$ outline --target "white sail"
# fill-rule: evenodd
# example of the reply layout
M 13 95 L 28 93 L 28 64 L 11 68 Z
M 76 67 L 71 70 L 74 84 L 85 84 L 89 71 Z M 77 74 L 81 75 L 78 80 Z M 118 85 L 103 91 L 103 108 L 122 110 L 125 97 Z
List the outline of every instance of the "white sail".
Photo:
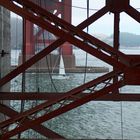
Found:
M 61 54 L 60 59 L 59 71 L 59 75 L 66 75 L 65 70 L 64 63 L 62 55 Z
M 64 63 L 63 57 L 64 56 L 60 55 L 60 60 L 59 69 L 59 73 L 57 75 L 53 75 L 52 78 L 55 79 L 60 79 L 58 80 L 65 79 L 69 79 L 69 76 L 66 75 Z

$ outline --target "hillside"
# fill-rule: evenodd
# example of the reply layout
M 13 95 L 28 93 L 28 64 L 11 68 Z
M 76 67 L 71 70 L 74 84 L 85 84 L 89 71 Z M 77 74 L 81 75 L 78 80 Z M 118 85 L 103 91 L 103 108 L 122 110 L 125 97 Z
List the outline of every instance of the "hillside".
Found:
M 138 35 L 131 33 L 122 32 L 121 34 L 120 32 L 120 46 L 127 47 L 140 47 L 140 35 Z M 113 35 L 112 35 L 108 38 L 106 39 L 108 40 L 113 38 Z
M 14 17 L 12 17 L 11 20 L 11 45 L 12 49 L 17 49 L 21 48 L 22 44 L 22 21 L 21 19 L 17 19 Z M 129 33 L 124 32 L 120 33 L 120 46 L 125 47 L 140 47 L 140 35 L 138 35 L 130 33 Z M 112 45 L 113 35 L 109 36 L 108 36 L 101 34 L 95 34 L 94 36 L 98 38 L 111 45 Z

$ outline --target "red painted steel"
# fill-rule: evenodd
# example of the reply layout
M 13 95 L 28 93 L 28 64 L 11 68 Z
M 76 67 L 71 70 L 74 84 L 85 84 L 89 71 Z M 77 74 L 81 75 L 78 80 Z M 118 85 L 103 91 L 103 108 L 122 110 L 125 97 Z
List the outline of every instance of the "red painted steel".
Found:
M 114 15 L 114 37 L 113 41 L 114 39 L 113 46 L 116 51 L 120 50 L 119 49 L 119 29 L 120 17 L 120 13 L 119 12 L 115 10 Z M 118 76 L 116 75 L 113 80 L 113 81 L 115 84 L 118 80 Z M 119 93 L 119 89 L 116 89 L 114 92 L 114 94 L 118 94 Z M 118 67 L 113 66 L 113 67 L 114 72 L 117 68 Z M 118 57 L 116 56 L 112 56 L 115 57 L 118 62 Z
M 45 108 L 53 105 L 63 100 L 65 100 L 69 97 L 74 96 L 82 91 L 86 90 L 92 87 L 92 86 L 96 86 L 95 87 L 99 84 L 104 83 L 104 81 L 108 81 L 108 79 L 112 79 L 114 75 L 121 73 L 119 72 L 112 72 L 110 73 L 109 73 L 103 76 L 96 79 L 85 84 L 74 89 L 73 89 L 65 94 L 63 94 L 65 95 L 59 98 L 55 99 L 54 99 L 50 101 L 50 100 L 39 105 L 29 110 L 19 114 L 19 115 L 16 116 L 11 118 L 12 119 L 7 120 L 4 122 L 0 123 L 1 126 L 3 127 L 22 119 L 23 118 L 41 110 Z M 81 98 L 80 99 L 76 97 L 75 99 L 81 100 L 86 99 L 92 95 L 90 94 L 86 96 Z M 103 89 L 99 90 L 100 91 L 102 91 L 101 94 L 105 93 L 104 94 L 104 95 L 108 93 L 109 92 L 105 92 L 102 90 L 105 89 L 106 87 L 107 86 L 103 87 Z M 113 92 L 113 89 L 116 89 L 115 86 L 111 86 L 113 85 L 107 87 L 108 90 L 108 87 L 112 87 L 111 88 Z M 95 90 L 95 93 L 92 96 L 98 97 L 98 95 Z M 108 83 L 104 84 L 107 85 L 111 85 Z M 121 81 L 121 85 L 123 84 Z M 70 104 L 74 104 L 72 103 L 74 102 L 70 103 Z M 94 91 L 94 90 L 92 91 L 93 93 Z M 100 97 L 100 95 L 99 93 L 99 97 Z M 58 110 L 60 109 L 59 107 Z M 98 92 L 97 90 L 97 93 L 98 93 Z
M 131 6 L 130 6 L 126 8 L 125 11 L 126 13 L 139 23 L 140 23 L 140 13 L 135 9 Z
M 47 137 L 48 135 L 51 137 L 60 136 L 48 130 L 40 125 L 42 123 L 59 115 L 79 106 L 92 100 L 121 101 L 140 101 L 140 95 L 136 94 L 129 94 L 119 93 L 119 88 L 125 85 L 140 85 L 140 80 L 139 56 L 128 56 L 118 51 L 119 47 L 119 16 L 121 12 L 125 12 L 133 18 L 139 23 L 140 21 L 140 16 L 139 12 L 129 5 L 130 0 L 106 0 L 106 6 L 93 15 L 76 27 L 68 23 L 71 17 L 68 17 L 68 15 L 64 15 L 64 17 L 68 22 L 65 21 L 48 12 L 44 9 L 28 0 L 24 1 L 20 0 L 0 0 L 0 4 L 12 11 L 20 15 L 31 22 L 36 24 L 54 34 L 60 38 L 36 55 L 35 55 L 30 59 L 1 79 L 0 80 L 0 87 L 2 86 L 34 64 L 59 46 L 68 41 L 73 44 L 94 56 L 104 61 L 113 66 L 114 71 L 78 87 L 60 95 L 54 93 L 51 95 L 44 95 L 46 93 L 36 94 L 36 97 L 32 97 L 35 93 L 28 93 L 31 95 L 27 95 L 27 93 L 21 93 L 21 96 L 14 93 L 10 97 L 9 93 L 1 93 L 0 98 L 18 99 L 22 100 L 27 99 L 36 99 L 37 97 L 41 99 L 45 98 L 47 101 L 28 110 L 22 113 L 13 112 L 11 109 L 5 106 L 4 110 L 0 104 L 0 111 L 10 116 L 10 118 L 0 123 L 1 127 L 6 127 L 12 124 L 16 124 L 16 122 L 26 118 L 25 123 L 21 125 L 19 122 L 19 127 L 7 132 L 3 135 L 1 139 L 7 139 L 15 135 L 28 129 L 32 128 L 39 132 Z M 113 48 L 109 45 L 90 35 L 82 31 L 82 30 L 101 17 L 109 11 L 114 12 L 114 41 Z M 27 118 L 38 112 L 45 111 L 44 109 L 49 110 L 45 114 L 32 120 Z M 99 84 L 105 85 L 100 89 L 96 89 Z M 15 1 L 23 6 L 23 8 L 12 2 Z M 65 5 L 68 4 L 70 5 L 69 0 L 65 0 Z M 72 53 L 68 49 L 63 53 Z M 52 108 L 55 104 L 60 105 L 56 108 Z M 66 7 L 63 7 L 64 13 L 66 13 Z M 72 9 L 69 6 L 69 16 Z M 11 116 L 10 114 L 16 113 L 15 115 Z M 59 8 L 62 8 L 62 4 Z M 48 131 L 48 134 L 44 134 Z M 50 24 L 51 22 L 55 25 Z M 87 92 L 86 94 L 82 92 Z M 61 29 L 57 27 L 61 27 Z M 115 94 L 113 94 L 115 90 Z M 16 95 L 16 97 L 13 96 Z
M 111 12 L 116 13 L 114 12 L 119 12 L 119 13 L 123 11 L 129 6 L 130 0 L 122 0 L 124 1 L 120 0 L 106 0 L 106 5 L 108 5 L 110 9 Z
M 24 123 L 26 124 L 20 126 L 17 128 L 15 128 L 15 129 L 8 132 L 4 135 L 2 136 L 3 140 L 4 138 L 8 138 L 15 135 L 28 129 L 35 125 L 37 125 L 46 121 L 57 116 L 66 112 L 81 105 L 90 101 L 93 99 L 100 97 L 107 94 L 112 91 L 116 88 L 120 88 L 123 84 L 121 81 L 117 83 L 107 87 L 101 90 L 96 92 L 96 93 L 88 95 L 69 104 L 64 106 L 65 107 L 58 108 L 58 109 L 53 111 L 38 118 L 37 118 L 34 120 L 28 123 Z
M 27 20 L 25 20 L 23 31 L 25 31 L 24 35 L 25 33 L 25 46 L 24 46 L 26 49 L 26 53 L 27 55 L 31 55 L 35 54 L 35 44 L 34 40 L 33 33 L 34 28 L 32 23 Z
M 13 122 L 13 120 L 16 121 L 14 120 L 18 120 L 25 117 L 26 116 L 30 115 L 40 110 L 41 110 L 41 109 L 56 103 L 57 102 L 65 99 L 74 95 L 78 94 L 87 89 L 95 85 L 97 85 L 115 76 L 115 75 L 120 73 L 120 71 L 116 72 L 111 72 L 96 79 L 84 84 L 85 85 L 82 85 L 74 89 L 73 89 L 66 93 L 62 96 L 60 98 L 56 98 L 52 100 L 47 101 L 27 111 L 20 114 L 21 115 L 16 116 L 12 119 L 8 119 L 10 120 L 6 122 L 10 123 L 8 122 Z
M 128 55 L 130 59 L 131 57 L 132 62 L 131 60 L 131 66 L 136 67 L 140 66 L 140 55 L 136 54 L 134 55 Z
M 41 1 L 37 0 L 39 1 L 32 1 L 32 2 L 37 4 L 43 8 L 44 9 L 52 13 L 54 13 L 55 9 L 56 10 L 58 11 L 54 14 L 56 15 L 54 16 L 61 15 L 61 18 L 66 21 L 70 23 L 71 23 L 71 7 L 72 3 L 71 0 L 66 0 L 59 2 L 53 1 L 55 2 L 48 1 L 44 1 L 46 2 Z M 41 45 L 44 46 L 44 42 L 43 38 L 38 42 L 39 37 L 37 33 L 37 36 L 33 34 L 33 23 L 32 23 L 27 20 L 26 19 L 26 23 L 25 32 L 27 32 L 26 39 L 26 49 L 27 47 L 26 53 L 29 55 L 33 55 L 35 52 L 35 43 L 33 43 L 36 39 L 37 40 L 36 44 L 37 43 L 43 44 Z M 61 53 L 64 55 L 72 55 L 72 47 L 70 43 L 67 44 L 63 47 L 61 47 Z M 52 43 L 51 39 L 44 39 L 48 42 L 51 41 Z M 40 35 L 43 34 L 44 30 L 43 32 L 42 31 Z
M 29 7 L 30 4 L 32 10 L 33 9 L 37 11 L 35 12 L 39 15 L 42 15 L 42 17 L 46 17 L 47 20 L 50 20 L 50 22 L 55 22 L 57 26 L 59 25 L 61 27 L 70 32 L 70 33 L 75 35 L 78 36 L 85 41 L 89 41 L 90 40 L 89 44 L 90 43 L 92 43 L 94 45 L 100 46 L 100 49 L 102 49 L 108 53 L 111 54 L 115 54 L 119 56 L 121 60 L 122 58 L 126 63 L 127 64 L 129 65 L 129 61 L 130 61 L 128 57 L 124 54 L 113 49 L 112 47 L 96 38 L 82 31 L 61 19 L 57 17 L 35 5 L 34 4 L 27 1 L 21 2 L 20 1 L 22 0 L 16 0 L 21 4 L 25 4 L 23 5 Z M 67 40 L 67 38 L 65 38 L 68 42 L 70 40 Z M 55 31 L 54 34 L 56 34 L 57 36 L 57 34 Z M 76 46 L 80 47 L 79 45 Z M 63 36 L 61 37 L 64 38 Z M 71 39 L 70 42 L 72 41 Z M 53 30 L 51 31 L 53 32 Z M 82 47 L 81 49 L 83 49 Z M 109 9 L 108 10 L 109 12 Z
M 48 138 L 61 139 L 65 138 L 61 136 L 55 132 L 54 132 L 51 130 L 47 128 L 42 125 L 37 125 L 35 126 L 34 126 L 30 129 L 32 129 L 44 136 Z M 0 108 L 1 112 L 2 113 L 9 117 L 12 117 L 18 115 L 19 113 L 12 109 L 6 106 L 7 105 L 0 104 Z M 26 119 L 22 122 L 24 123 L 27 122 L 27 123 L 32 120 L 28 118 L 24 118 Z
M 132 67 L 125 70 L 125 84 L 128 85 L 140 85 L 140 67 Z
M 28 92 L 24 93 L 18 92 L 0 92 L 0 99 L 3 100 L 51 100 L 59 98 L 63 96 L 64 96 L 65 93 L 54 93 L 50 92 L 52 93 L 45 92 L 37 94 L 38 93 Z M 136 93 L 121 93 L 117 94 L 110 94 L 100 97 L 96 99 L 93 100 L 95 101 L 140 101 L 140 93 L 134 94 Z M 80 98 L 85 96 L 89 94 L 90 93 L 80 93 L 76 96 Z M 74 97 L 69 97 L 68 100 L 73 100 L 76 98 Z
M 42 58 L 53 50 L 57 47 L 64 43 L 63 39 L 56 41 L 48 47 L 45 49 L 41 51 L 41 52 L 34 56 L 29 60 L 10 73 L 6 76 L 1 79 L 0 82 L 0 86 L 1 86 L 19 74 L 24 71 L 36 62 Z M 67 33 L 66 33 L 59 29 L 55 29 L 56 33 L 59 33 L 59 31 L 62 38 L 65 36 L 65 39 L 69 39 L 69 35 L 71 39 L 69 40 L 71 41 L 76 45 L 80 47 L 80 48 L 97 57 L 100 59 L 101 59 L 112 65 L 116 65 L 118 68 L 122 68 L 123 65 L 119 62 L 118 62 L 111 57 L 103 53 L 97 49 L 95 49 L 87 44 L 75 38 Z M 52 28 L 53 32 L 55 27 L 54 27 L 48 23 L 48 24 L 42 19 L 37 19 L 39 18 L 34 15 L 33 15 L 20 7 L 17 6 L 11 2 L 8 3 L 8 0 L 7 0 L 2 3 L 4 6 L 12 10 L 13 10 L 22 16 L 24 16 L 29 19 L 28 20 L 32 19 L 32 22 L 34 22 L 42 27 L 43 27 L 50 30 L 50 32 Z M 105 45 L 105 43 L 102 42 L 96 39 L 96 44 L 98 41 L 100 47 L 100 45 Z M 105 49 L 110 51 L 111 49 L 113 52 L 113 49 L 106 44 L 106 49 L 105 47 Z M 125 57 L 125 55 L 119 52 L 114 51 L 117 53 L 118 53 L 120 57 Z M 37 9 L 36 6 L 35 9 Z M 88 19 L 91 20 L 91 18 Z M 59 20 L 61 19 L 56 19 Z M 93 36 L 92 39 L 93 41 Z
M 63 10 L 62 19 L 63 19 L 69 23 L 71 23 L 72 11 L 72 0 L 65 0 L 62 2 L 63 6 Z M 61 53 L 64 55 L 72 55 L 73 54 L 72 49 L 73 49 L 71 44 L 69 43 L 65 44 L 61 47 Z

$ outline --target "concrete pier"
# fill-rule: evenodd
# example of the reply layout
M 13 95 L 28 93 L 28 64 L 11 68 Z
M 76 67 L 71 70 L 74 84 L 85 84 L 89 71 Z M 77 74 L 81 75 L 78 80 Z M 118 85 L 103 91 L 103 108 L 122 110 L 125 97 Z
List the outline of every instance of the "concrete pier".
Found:
M 2 7 L 0 7 L 0 78 L 4 77 L 10 70 L 10 51 L 11 53 L 10 44 L 10 12 L 6 9 Z M 5 84 L 3 87 L 0 87 L 0 92 L 9 91 L 10 91 L 10 83 Z M 0 114 L 0 121 L 4 120 L 5 118 L 6 117 L 2 114 Z M 8 105 L 9 103 L 9 101 L 2 101 L 0 100 L 1 103 Z
M 49 55 L 46 56 L 48 57 L 45 57 L 39 61 L 35 64 L 30 67 L 26 72 L 38 72 L 43 73 L 51 71 L 49 72 L 54 73 L 58 73 L 59 69 L 60 55 L 49 54 Z M 84 73 L 85 71 L 85 67 L 83 66 L 76 66 L 75 62 L 76 60 L 75 61 L 75 56 L 73 55 L 68 55 L 66 56 L 67 55 L 63 56 L 64 60 L 64 64 L 66 73 Z M 100 66 L 102 67 L 87 66 L 86 68 L 86 72 L 89 73 L 102 73 L 109 72 L 109 68 L 107 67 Z M 19 64 L 17 65 L 21 65 L 22 63 L 22 56 L 20 55 L 18 60 Z M 18 66 L 11 66 L 11 68 L 12 70 L 16 68 Z M 26 56 L 27 60 L 33 56 Z

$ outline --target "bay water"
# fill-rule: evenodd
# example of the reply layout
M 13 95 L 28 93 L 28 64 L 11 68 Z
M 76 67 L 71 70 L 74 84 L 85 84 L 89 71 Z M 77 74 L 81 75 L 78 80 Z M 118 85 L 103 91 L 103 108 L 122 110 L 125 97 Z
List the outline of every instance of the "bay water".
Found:
M 140 140 L 140 102 L 115 102 L 109 101 L 111 102 L 101 101 L 92 101 L 88 103 L 70 111 L 59 116 L 44 123 L 43 124 L 52 130 L 58 133 L 67 138 L 72 139 L 119 139 Z M 48 74 L 42 73 L 37 74 L 35 73 L 28 73 L 26 77 L 26 91 L 30 91 L 34 92 L 38 90 L 41 92 L 54 92 L 56 87 L 58 92 L 65 92 L 67 91 L 82 84 L 86 75 L 77 73 L 73 74 L 69 74 L 70 78 L 69 80 L 63 79 L 65 80 L 54 80 L 54 86 L 52 83 Z M 88 61 L 87 66 L 100 66 L 109 67 L 110 72 L 113 68 L 109 65 L 92 56 L 88 55 Z M 76 54 L 76 65 L 85 65 L 85 53 L 78 49 L 73 52 Z M 11 91 L 21 91 L 21 76 L 19 76 L 13 80 L 11 86 Z M 123 93 L 126 92 L 140 93 L 140 86 L 126 86 L 120 89 Z M 87 73 L 86 76 L 86 81 L 89 81 L 98 77 L 106 73 Z M 22 134 L 23 139 L 24 137 L 41 138 L 38 134 L 30 130 Z M 19 101 L 12 101 L 11 104 L 15 110 L 19 111 L 20 105 Z M 132 54 L 139 53 L 138 50 L 125 50 L 121 50 L 127 54 L 131 53 Z M 12 63 L 15 64 L 18 62 L 14 62 L 15 58 L 12 56 Z M 27 107 L 31 102 L 26 101 Z M 12 52 L 14 57 L 15 52 Z M 54 87 L 55 84 L 55 89 Z

